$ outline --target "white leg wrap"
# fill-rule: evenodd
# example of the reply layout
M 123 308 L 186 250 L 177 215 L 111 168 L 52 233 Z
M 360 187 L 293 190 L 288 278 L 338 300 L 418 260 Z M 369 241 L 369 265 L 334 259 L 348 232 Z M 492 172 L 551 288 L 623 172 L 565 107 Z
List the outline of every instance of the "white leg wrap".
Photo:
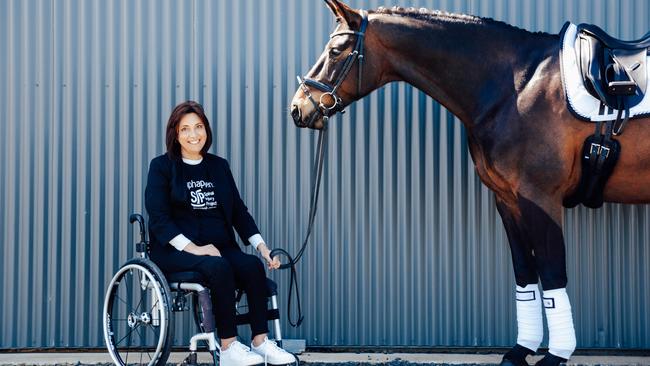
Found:
M 518 332 L 517 343 L 522 346 L 536 352 L 543 338 L 543 321 L 540 292 L 537 284 L 530 284 L 525 287 L 516 286 L 516 300 L 517 320 Z
M 543 301 L 547 319 L 549 331 L 549 353 L 568 360 L 576 348 L 576 340 L 571 308 L 570 302 L 565 288 L 544 291 Z

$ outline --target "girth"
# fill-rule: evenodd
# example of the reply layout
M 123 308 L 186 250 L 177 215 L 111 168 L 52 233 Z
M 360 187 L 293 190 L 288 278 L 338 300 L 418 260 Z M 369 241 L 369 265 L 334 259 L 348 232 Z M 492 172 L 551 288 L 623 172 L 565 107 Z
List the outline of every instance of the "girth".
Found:
M 598 121 L 596 124 L 596 131 L 585 140 L 581 153 L 581 177 L 578 186 L 572 195 L 568 196 L 563 202 L 563 206 L 571 208 L 581 203 L 590 208 L 598 208 L 602 206 L 604 200 L 603 195 L 604 188 L 615 167 L 621 150 L 621 146 L 619 141 L 612 138 L 613 132 L 614 121 L 610 121 L 604 122 Z M 605 130 L 603 134 L 603 125 Z

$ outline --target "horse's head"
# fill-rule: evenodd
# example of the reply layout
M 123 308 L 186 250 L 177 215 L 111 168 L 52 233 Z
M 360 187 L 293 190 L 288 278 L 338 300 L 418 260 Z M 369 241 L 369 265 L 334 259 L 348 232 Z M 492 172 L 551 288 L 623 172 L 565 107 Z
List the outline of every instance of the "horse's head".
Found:
M 343 111 L 344 107 L 372 91 L 372 74 L 375 68 L 366 66 L 367 53 L 364 48 L 366 27 L 368 23 L 366 11 L 356 11 L 337 0 L 324 0 L 337 19 L 338 25 L 317 62 L 303 78 L 298 77 L 300 85 L 291 102 L 291 115 L 297 127 L 305 127 L 320 129 L 324 127 L 324 120 L 337 113 Z

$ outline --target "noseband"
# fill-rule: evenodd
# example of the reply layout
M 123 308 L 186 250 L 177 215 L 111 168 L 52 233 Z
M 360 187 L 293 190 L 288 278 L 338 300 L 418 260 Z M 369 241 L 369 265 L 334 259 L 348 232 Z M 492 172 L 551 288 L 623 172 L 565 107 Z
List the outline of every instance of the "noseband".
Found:
M 365 32 L 368 22 L 367 12 L 361 9 L 362 21 L 359 31 L 346 30 L 330 34 L 330 38 L 343 35 L 355 35 L 357 38 L 354 50 L 347 56 L 342 69 L 333 86 L 327 84 L 313 79 L 297 77 L 299 85 L 303 92 L 310 100 L 317 112 L 313 114 L 308 122 L 297 122 L 298 127 L 313 127 L 313 123 L 318 117 L 322 116 L 325 123 L 332 116 L 339 112 L 344 113 L 342 100 L 337 94 L 338 89 L 348 75 L 355 61 L 359 62 L 358 70 L 357 93 L 359 95 L 361 91 L 362 68 L 364 55 L 363 54 L 364 47 L 363 46 Z M 310 92 L 308 86 L 324 92 L 317 103 Z

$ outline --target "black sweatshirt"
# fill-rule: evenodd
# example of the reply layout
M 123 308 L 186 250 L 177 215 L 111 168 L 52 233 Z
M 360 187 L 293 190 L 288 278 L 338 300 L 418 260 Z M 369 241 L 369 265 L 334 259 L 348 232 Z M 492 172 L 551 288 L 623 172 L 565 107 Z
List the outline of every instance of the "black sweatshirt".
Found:
M 220 247 L 237 245 L 232 228 L 237 231 L 245 245 L 249 245 L 248 238 L 260 232 L 240 196 L 227 161 L 213 154 L 206 154 L 199 165 L 190 165 L 180 161 L 172 161 L 166 153 L 153 159 L 150 164 L 147 185 L 145 191 L 145 204 L 149 217 L 149 226 L 152 257 L 171 251 L 177 251 L 168 242 L 180 234 L 184 235 L 197 245 L 210 244 Z

